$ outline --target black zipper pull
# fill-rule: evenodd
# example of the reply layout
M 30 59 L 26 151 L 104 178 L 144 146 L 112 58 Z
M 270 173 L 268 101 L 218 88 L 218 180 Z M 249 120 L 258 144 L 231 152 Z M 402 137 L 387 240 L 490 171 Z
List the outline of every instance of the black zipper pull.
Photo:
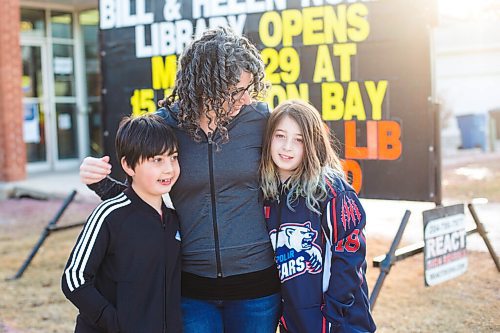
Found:
M 212 132 L 208 132 L 207 134 L 208 140 L 208 144 L 212 144 L 213 143 L 212 138 Z

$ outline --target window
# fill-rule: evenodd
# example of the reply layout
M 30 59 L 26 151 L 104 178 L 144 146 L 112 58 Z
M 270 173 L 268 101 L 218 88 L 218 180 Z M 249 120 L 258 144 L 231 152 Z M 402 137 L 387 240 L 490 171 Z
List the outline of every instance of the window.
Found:
M 45 11 L 43 10 L 21 8 L 21 35 L 26 36 L 45 37 L 46 33 L 45 18 Z
M 72 19 L 72 14 L 63 12 L 51 11 L 51 23 L 52 37 L 57 38 L 64 38 L 69 39 L 73 38 Z

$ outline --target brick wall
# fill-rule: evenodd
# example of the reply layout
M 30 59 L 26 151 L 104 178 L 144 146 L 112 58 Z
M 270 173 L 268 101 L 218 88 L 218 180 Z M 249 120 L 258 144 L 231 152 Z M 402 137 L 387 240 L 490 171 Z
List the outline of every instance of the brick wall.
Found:
M 21 81 L 22 71 L 22 63 L 20 45 L 20 7 L 19 0 L 2 0 L 2 5 L 0 11 L 0 181 L 12 181 L 26 178 L 26 151 L 25 144 L 23 140 L 23 115 Z

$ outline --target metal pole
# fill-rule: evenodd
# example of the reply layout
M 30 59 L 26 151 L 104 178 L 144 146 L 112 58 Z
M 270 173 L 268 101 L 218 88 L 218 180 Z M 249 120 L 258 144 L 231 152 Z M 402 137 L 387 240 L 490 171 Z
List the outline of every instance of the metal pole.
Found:
M 377 298 L 379 293 L 381 289 L 386 276 L 389 272 L 393 262 L 395 252 L 401 240 L 404 231 L 408 222 L 411 212 L 408 210 L 406 210 L 398 230 L 384 261 L 381 263 L 380 268 L 381 272 L 371 293 L 370 300 L 370 305 L 373 310 Z
M 56 224 L 68 206 L 73 200 L 77 192 L 74 189 L 69 196 L 65 200 L 59 210 L 53 218 L 47 225 L 43 231 L 38 241 L 35 245 L 31 252 L 18 271 L 13 277 L 6 279 L 9 280 L 14 280 L 20 278 L 23 274 L 42 245 L 51 232 L 51 228 L 53 228 Z
M 470 212 L 477 226 L 477 230 L 483 239 L 494 262 L 498 271 L 500 272 L 500 265 L 498 257 L 496 254 L 494 249 L 487 236 L 486 230 L 485 230 L 483 225 L 480 221 L 478 216 L 472 204 L 470 203 L 469 202 L 468 207 Z
M 442 167 L 441 144 L 441 118 L 440 114 L 441 112 L 441 108 L 440 104 L 433 104 L 433 108 L 435 120 L 434 146 L 435 172 L 435 202 L 436 206 L 442 206 L 442 186 L 441 182 L 442 176 Z
M 59 231 L 61 231 L 74 228 L 77 227 L 83 226 L 86 222 L 84 221 L 85 222 L 81 222 L 73 224 L 60 226 L 53 226 L 49 228 L 51 233 Z

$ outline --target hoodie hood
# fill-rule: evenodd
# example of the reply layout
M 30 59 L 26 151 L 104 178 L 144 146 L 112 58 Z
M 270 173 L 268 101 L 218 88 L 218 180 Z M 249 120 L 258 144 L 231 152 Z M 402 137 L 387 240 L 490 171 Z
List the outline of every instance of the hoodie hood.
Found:
M 163 107 L 159 109 L 154 113 L 160 116 L 165 120 L 168 125 L 174 128 L 178 128 L 179 123 L 178 116 L 180 110 L 177 102 L 169 106 Z M 251 104 L 243 106 L 240 112 L 244 111 L 246 112 L 252 109 L 265 116 L 266 118 L 269 114 L 268 104 L 258 101 L 260 102 L 255 102 Z

